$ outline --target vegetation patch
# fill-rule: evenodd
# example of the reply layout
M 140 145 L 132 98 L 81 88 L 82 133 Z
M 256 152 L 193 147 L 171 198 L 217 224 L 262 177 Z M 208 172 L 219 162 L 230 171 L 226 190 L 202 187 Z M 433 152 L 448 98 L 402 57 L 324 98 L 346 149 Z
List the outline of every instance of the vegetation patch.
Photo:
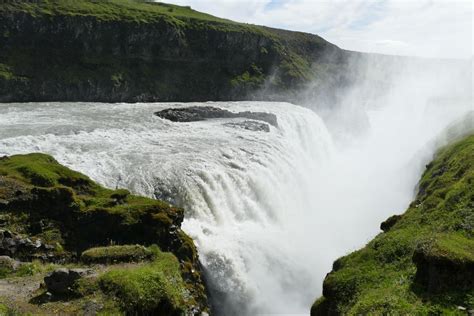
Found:
M 37 1 L 37 3 L 18 1 L 14 1 L 7 3 L 1 5 L 0 11 L 21 12 L 36 15 L 46 15 L 50 16 L 61 15 L 66 15 L 75 16 L 79 15 L 96 17 L 104 21 L 111 20 L 121 20 L 125 19 L 136 22 L 146 23 L 155 21 L 161 17 L 173 18 L 179 21 L 193 19 L 197 19 L 211 22 L 234 23 L 229 20 L 218 18 L 211 15 L 192 10 L 191 7 L 174 5 L 151 1 L 143 0 L 116 0 L 96 1 L 78 0 L 72 1 L 50 0 L 48 1 Z
M 100 288 L 106 293 L 117 298 L 124 310 L 132 314 L 180 315 L 186 310 L 186 297 L 187 289 L 180 273 L 180 266 L 176 257 L 169 253 L 155 252 L 155 257 L 153 262 L 139 267 L 113 269 L 100 276 L 99 281 Z
M 5 316 L 17 316 L 22 315 L 19 313 L 14 309 L 6 305 L 7 304 L 0 303 L 0 315 Z
M 15 77 L 13 73 L 11 72 L 10 67 L 4 64 L 0 64 L 0 78 L 7 79 L 5 80 L 10 80 L 14 78 Z
M 104 264 L 108 264 L 122 262 L 138 262 L 150 259 L 153 255 L 152 251 L 143 246 L 139 245 L 115 245 L 117 246 L 100 247 L 92 248 L 87 250 L 82 253 L 81 257 L 81 261 L 88 264 L 99 263 Z
M 265 80 L 265 77 L 262 71 L 263 70 L 254 64 L 251 67 L 250 71 L 246 71 L 242 74 L 236 77 L 231 80 L 231 86 L 235 89 L 244 91 L 246 89 L 254 89 L 260 88 L 263 84 Z

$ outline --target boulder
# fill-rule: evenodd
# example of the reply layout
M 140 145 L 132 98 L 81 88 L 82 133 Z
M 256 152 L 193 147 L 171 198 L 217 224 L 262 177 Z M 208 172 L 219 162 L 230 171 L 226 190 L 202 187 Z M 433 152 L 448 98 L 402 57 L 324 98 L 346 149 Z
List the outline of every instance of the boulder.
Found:
M 59 268 L 48 274 L 44 279 L 47 290 L 53 294 L 60 295 L 69 294 L 72 292 L 71 287 L 74 285 L 75 281 L 83 277 L 92 273 L 92 270 L 88 269 L 75 269 Z

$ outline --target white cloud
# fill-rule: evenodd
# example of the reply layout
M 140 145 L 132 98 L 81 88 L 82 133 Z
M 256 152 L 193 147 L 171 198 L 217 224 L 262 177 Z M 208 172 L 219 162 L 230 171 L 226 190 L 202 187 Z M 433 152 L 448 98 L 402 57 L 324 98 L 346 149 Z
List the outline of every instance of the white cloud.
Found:
M 474 1 L 469 0 L 280 0 L 168 0 L 164 2 L 190 6 L 197 10 L 238 21 L 313 33 L 317 34 L 345 49 L 392 54 L 432 57 L 443 57 L 468 58 L 473 55 L 473 23 Z

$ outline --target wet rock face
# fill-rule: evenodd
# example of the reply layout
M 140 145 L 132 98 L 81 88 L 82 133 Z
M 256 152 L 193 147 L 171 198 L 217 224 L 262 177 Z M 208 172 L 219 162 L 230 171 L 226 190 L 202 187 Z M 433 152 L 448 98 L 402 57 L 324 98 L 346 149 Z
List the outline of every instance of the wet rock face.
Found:
M 245 111 L 236 113 L 220 108 L 208 106 L 201 107 L 193 106 L 194 107 L 178 108 L 170 108 L 155 113 L 158 117 L 175 122 L 189 122 L 200 121 L 209 119 L 228 118 L 245 118 L 265 122 L 273 126 L 278 127 L 278 124 L 276 115 L 270 113 Z

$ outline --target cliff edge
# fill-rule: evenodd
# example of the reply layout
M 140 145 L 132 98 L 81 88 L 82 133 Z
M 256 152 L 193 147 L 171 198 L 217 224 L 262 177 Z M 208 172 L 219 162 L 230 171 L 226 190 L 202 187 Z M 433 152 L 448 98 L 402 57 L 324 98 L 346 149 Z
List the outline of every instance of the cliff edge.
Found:
M 440 150 L 433 161 L 427 165 L 419 184 L 418 194 L 404 214 L 392 216 L 380 225 L 383 231 L 363 248 L 335 261 L 331 272 L 326 276 L 323 286 L 323 296 L 314 303 L 311 310 L 311 315 L 416 315 L 472 315 L 474 311 L 474 135 L 472 134 Z
M 9 0 L 0 2 L 0 102 L 57 101 L 138 102 L 163 101 L 188 101 L 264 99 L 288 100 L 296 96 L 298 90 L 313 81 L 340 81 L 340 66 L 346 59 L 346 52 L 316 35 L 281 30 L 230 21 L 195 11 L 191 8 L 142 0 L 112 0 L 102 1 L 80 0 L 45 0 L 23 1 Z

